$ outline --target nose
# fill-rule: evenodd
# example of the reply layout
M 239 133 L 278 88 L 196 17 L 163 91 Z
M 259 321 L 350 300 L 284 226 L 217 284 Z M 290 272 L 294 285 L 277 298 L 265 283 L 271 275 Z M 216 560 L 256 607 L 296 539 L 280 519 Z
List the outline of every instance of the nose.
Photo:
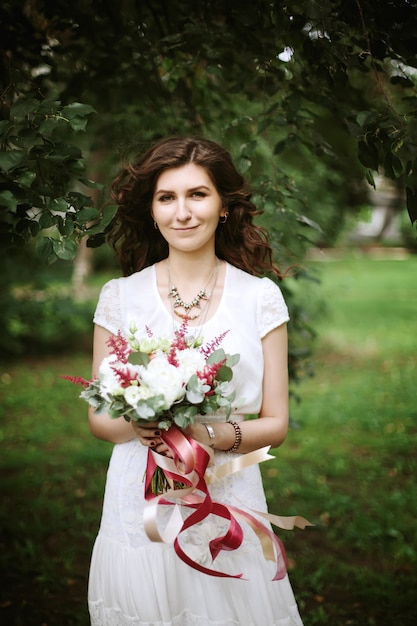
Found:
M 185 197 L 179 197 L 177 201 L 177 206 L 176 217 L 179 221 L 183 222 L 184 221 L 188 221 L 191 217 L 191 212 L 187 202 L 187 198 Z

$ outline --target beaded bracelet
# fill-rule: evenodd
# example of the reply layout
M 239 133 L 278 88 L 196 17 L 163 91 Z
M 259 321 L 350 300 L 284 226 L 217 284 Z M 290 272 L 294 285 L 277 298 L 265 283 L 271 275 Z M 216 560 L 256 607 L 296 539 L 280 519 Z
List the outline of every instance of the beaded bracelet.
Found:
M 241 429 L 238 423 L 234 421 L 230 422 L 229 422 L 233 427 L 235 431 L 235 441 L 232 447 L 226 450 L 226 452 L 236 452 L 238 449 L 241 443 L 242 439 L 242 434 Z

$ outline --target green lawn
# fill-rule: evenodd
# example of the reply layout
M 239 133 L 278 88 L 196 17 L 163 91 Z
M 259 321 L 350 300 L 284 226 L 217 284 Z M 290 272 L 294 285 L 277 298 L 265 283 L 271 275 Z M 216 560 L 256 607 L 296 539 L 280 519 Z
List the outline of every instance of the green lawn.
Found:
M 372 261 L 363 256 L 334 262 L 312 264 L 322 282 L 320 288 L 313 284 L 300 297 L 311 299 L 318 290 L 324 300 L 317 307 L 319 337 L 315 354 L 315 376 L 303 382 L 298 390 L 302 402 L 292 404 L 292 417 L 298 427 L 291 431 L 272 468 L 264 469 L 271 509 L 279 503 L 280 509 L 303 514 L 316 524 L 315 528 L 285 536 L 288 554 L 295 562 L 290 574 L 307 625 L 353 625 L 404 626 L 416 623 L 417 610 L 413 599 L 417 588 L 417 454 L 417 392 L 416 387 L 417 353 L 416 317 L 417 313 L 417 258 L 400 261 Z
M 306 626 L 339 626 L 414 626 L 417 619 L 415 592 L 417 588 L 417 399 L 416 389 L 417 341 L 415 317 L 417 310 L 417 257 L 399 261 L 376 261 L 361 256 L 310 265 L 323 282 L 298 284 L 299 298 L 314 304 L 314 326 L 319 332 L 314 359 L 315 374 L 296 388 L 301 401 L 292 400 L 291 415 L 294 425 L 283 448 L 275 451 L 276 459 L 262 465 L 270 511 L 281 515 L 302 514 L 316 524 L 314 528 L 280 533 L 288 552 L 291 579 Z M 78 354 L 2 363 L 0 377 L 0 424 L 2 487 L 0 563 L 1 567 L 0 620 L 9 626 L 87 626 L 86 589 L 90 552 L 99 521 L 106 468 L 112 446 L 93 439 L 87 429 L 85 404 L 77 399 L 78 389 L 58 376 L 62 374 L 89 375 L 89 355 Z

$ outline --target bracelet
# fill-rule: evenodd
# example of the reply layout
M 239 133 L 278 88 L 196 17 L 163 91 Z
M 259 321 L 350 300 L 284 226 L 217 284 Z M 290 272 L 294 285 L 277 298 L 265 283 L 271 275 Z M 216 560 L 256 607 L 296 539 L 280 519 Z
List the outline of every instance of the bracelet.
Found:
M 233 426 L 235 433 L 235 441 L 232 447 L 226 450 L 226 452 L 236 452 L 238 449 L 241 443 L 242 439 L 242 434 L 241 429 L 238 423 L 234 421 L 230 422 L 229 423 Z
M 204 425 L 207 431 L 210 441 L 210 447 L 213 448 L 214 448 L 214 444 L 215 434 L 213 427 L 212 428 L 211 424 L 204 423 L 203 425 Z

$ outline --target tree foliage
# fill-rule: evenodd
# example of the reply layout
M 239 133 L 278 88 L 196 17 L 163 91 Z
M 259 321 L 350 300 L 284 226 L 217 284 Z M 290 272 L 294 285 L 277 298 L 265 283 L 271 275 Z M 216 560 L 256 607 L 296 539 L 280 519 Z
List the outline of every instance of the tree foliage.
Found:
M 115 207 L 102 208 L 96 199 L 102 182 L 107 185 L 126 146 L 139 151 L 156 139 L 169 134 L 203 134 L 229 147 L 240 171 L 248 178 L 262 212 L 261 222 L 270 232 L 278 260 L 285 266 L 297 263 L 310 242 L 331 240 L 342 226 L 344 208 L 363 202 L 365 179 L 373 186 L 375 171 L 391 178 L 406 192 L 410 221 L 417 222 L 417 85 L 417 9 L 415 0 L 296 0 L 292 2 L 261 0 L 245 3 L 240 0 L 176 0 L 119 0 L 3 0 L 0 9 L 0 241 L 4 258 L 9 249 L 34 243 L 38 255 L 47 262 L 72 258 L 82 237 L 93 247 L 103 244 Z M 311 332 L 303 309 L 284 282 L 292 320 L 290 376 L 297 378 L 300 360 L 308 351 Z
M 212 0 L 200 3 L 184 0 L 174 3 L 163 0 L 109 2 L 105 0 L 27 0 L 23 2 L 4 1 L 1 8 L 2 86 L 1 118 L 0 199 L 3 242 L 13 242 L 35 236 L 44 258 L 68 257 L 75 253 L 75 242 L 92 227 L 90 245 L 100 245 L 112 212 L 96 223 L 97 214 L 84 186 L 82 147 L 88 159 L 93 150 L 115 157 L 128 142 L 141 146 L 161 136 L 174 133 L 202 133 L 224 142 L 233 152 L 239 167 L 250 179 L 265 214 L 266 225 L 276 230 L 277 246 L 281 246 L 279 227 L 293 246 L 304 237 L 300 224 L 314 226 L 314 216 L 294 177 L 294 165 L 300 160 L 331 194 L 326 176 L 317 174 L 317 158 L 336 175 L 347 196 L 346 171 L 358 180 L 364 176 L 374 185 L 373 172 L 378 171 L 401 182 L 407 193 L 407 205 L 411 220 L 417 221 L 416 86 L 416 3 L 410 0 L 373 1 L 301 0 L 289 3 L 260 0 L 252 3 Z M 78 137 L 94 108 L 95 112 L 82 141 Z M 111 173 L 112 158 L 107 156 L 102 162 Z

